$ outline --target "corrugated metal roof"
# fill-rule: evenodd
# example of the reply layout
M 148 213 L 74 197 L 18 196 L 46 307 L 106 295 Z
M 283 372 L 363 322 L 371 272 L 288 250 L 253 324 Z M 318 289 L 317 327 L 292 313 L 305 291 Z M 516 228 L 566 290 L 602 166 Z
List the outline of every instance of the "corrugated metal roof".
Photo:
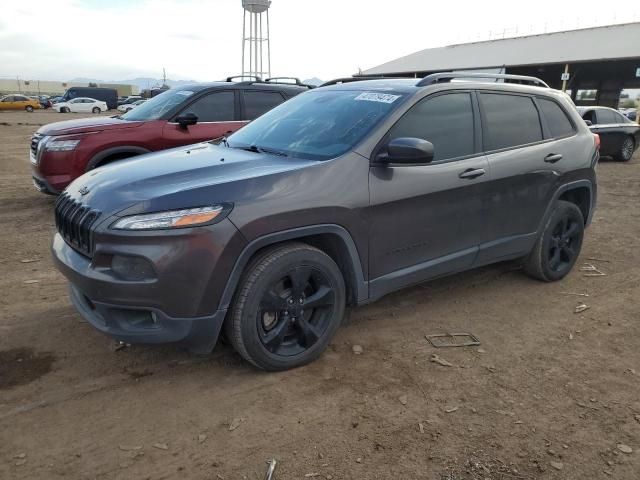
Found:
M 505 66 L 519 66 L 539 64 L 563 63 L 640 57 L 640 23 L 624 24 L 553 33 L 448 46 L 422 50 L 364 71 L 365 75 L 379 74 L 486 68 L 495 68 Z

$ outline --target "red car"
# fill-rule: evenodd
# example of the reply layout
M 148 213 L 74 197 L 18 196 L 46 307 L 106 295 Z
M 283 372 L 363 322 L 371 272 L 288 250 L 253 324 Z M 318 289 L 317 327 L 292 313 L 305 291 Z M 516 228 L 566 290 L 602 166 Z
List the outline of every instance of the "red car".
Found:
M 168 90 L 127 113 L 112 117 L 96 117 L 58 122 L 42 126 L 32 137 L 30 147 L 30 158 L 34 186 L 43 193 L 58 194 L 76 178 L 92 169 L 117 160 L 151 152 L 219 138 L 231 133 L 272 108 L 309 88 L 296 80 L 295 84 L 274 81 L 232 82 L 230 77 L 226 82 L 185 86 Z

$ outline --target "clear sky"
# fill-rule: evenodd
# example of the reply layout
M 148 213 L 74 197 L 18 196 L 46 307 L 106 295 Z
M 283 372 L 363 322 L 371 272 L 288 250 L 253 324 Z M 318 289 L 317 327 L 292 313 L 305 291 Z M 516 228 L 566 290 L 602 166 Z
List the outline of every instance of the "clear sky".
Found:
M 76 77 L 88 77 L 106 80 L 119 80 L 141 76 L 161 77 L 164 66 L 170 79 L 214 80 L 241 71 L 242 0 L 2 0 L 0 10 L 0 77 L 51 80 L 66 80 Z M 415 51 L 489 36 L 507 30 L 543 32 L 544 28 L 558 30 L 572 27 L 640 20 L 640 0 L 634 0 L 538 0 L 534 2 L 486 0 L 427 1 L 419 0 L 366 1 L 362 0 L 273 0 L 270 12 L 273 75 L 289 75 L 307 78 L 315 76 L 325 79 L 348 75 Z

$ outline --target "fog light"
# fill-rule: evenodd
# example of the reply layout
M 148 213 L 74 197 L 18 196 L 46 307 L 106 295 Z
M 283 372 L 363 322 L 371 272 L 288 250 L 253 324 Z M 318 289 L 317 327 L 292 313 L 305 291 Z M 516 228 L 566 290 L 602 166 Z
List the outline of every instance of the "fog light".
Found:
M 153 267 L 149 261 L 142 257 L 133 256 L 113 255 L 111 263 L 111 269 L 117 276 L 125 280 L 138 281 L 151 279 L 155 278 L 155 273 Z

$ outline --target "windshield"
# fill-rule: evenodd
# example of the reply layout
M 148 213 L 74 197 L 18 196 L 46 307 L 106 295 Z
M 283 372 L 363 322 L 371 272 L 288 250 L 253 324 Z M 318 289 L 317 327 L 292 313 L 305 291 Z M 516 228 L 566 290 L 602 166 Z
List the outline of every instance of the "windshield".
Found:
M 310 159 L 323 160 L 339 156 L 351 149 L 383 118 L 401 103 L 402 94 L 374 92 L 326 90 L 318 89 L 299 95 L 263 115 L 238 131 L 228 138 L 227 145 L 231 147 L 275 152 L 285 155 Z
M 145 102 L 136 108 L 120 116 L 121 119 L 132 121 L 139 121 L 158 120 L 166 113 L 183 102 L 195 92 L 188 90 L 172 89 L 166 91 L 159 95 Z

